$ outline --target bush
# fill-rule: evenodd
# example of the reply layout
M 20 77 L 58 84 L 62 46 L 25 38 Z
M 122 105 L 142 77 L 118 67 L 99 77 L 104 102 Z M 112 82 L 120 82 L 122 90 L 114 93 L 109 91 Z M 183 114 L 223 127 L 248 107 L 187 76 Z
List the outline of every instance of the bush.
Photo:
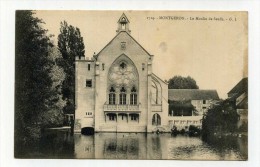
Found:
M 197 127 L 193 125 L 190 125 L 189 128 L 189 135 L 191 136 L 195 136 L 200 135 L 201 131 L 200 128 Z
M 41 128 L 48 128 L 55 127 L 59 127 L 63 126 L 64 116 L 64 115 L 61 110 L 55 109 L 51 109 L 53 110 L 50 110 L 41 115 Z
M 238 129 L 239 132 L 247 132 L 248 130 L 248 123 L 244 122 L 242 124 Z
M 237 124 L 239 117 L 239 116 L 236 111 L 236 110 L 227 99 L 226 101 L 222 101 L 218 104 L 214 106 L 210 109 L 208 111 L 204 116 L 202 122 L 202 137 L 208 137 L 214 134 L 215 133 L 219 134 L 226 133 L 232 133 L 236 131 L 237 129 Z

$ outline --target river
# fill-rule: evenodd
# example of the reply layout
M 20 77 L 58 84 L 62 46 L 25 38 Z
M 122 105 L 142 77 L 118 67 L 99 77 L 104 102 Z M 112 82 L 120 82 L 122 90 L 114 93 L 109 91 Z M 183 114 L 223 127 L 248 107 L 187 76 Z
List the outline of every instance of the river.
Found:
M 218 137 L 213 138 L 209 141 L 205 142 L 199 137 L 190 137 L 186 135 L 182 135 L 172 136 L 168 133 L 159 134 L 133 133 L 96 133 L 91 136 L 87 136 L 79 134 L 75 134 L 71 135 L 69 132 L 53 131 L 54 132 L 49 132 L 43 135 L 38 145 L 33 145 L 29 148 L 26 149 L 19 155 L 15 157 L 20 158 L 46 158 L 65 159 L 63 158 L 72 159 L 162 159 L 185 160 L 248 160 L 248 144 L 247 137 L 241 137 L 229 136 L 220 138 Z

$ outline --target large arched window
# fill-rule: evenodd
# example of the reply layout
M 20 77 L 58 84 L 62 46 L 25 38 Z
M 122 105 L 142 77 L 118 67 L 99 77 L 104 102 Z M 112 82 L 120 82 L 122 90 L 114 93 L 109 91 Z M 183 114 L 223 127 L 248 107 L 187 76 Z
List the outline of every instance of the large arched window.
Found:
M 119 104 L 123 105 L 126 104 L 126 90 L 123 86 L 120 90 L 120 95 Z
M 109 91 L 109 104 L 115 104 L 116 98 L 115 90 L 113 86 L 112 86 Z
M 156 114 L 153 115 L 152 121 L 152 125 L 157 125 L 155 126 L 160 125 L 161 125 L 161 119 L 160 115 L 156 113 Z
M 108 71 L 108 78 L 107 87 L 108 85 L 107 93 L 107 98 L 111 97 L 109 96 L 108 95 L 112 92 L 109 91 L 112 84 L 116 92 L 115 91 L 116 97 L 115 104 L 124 105 L 128 104 L 131 105 L 137 105 L 138 103 L 138 94 L 139 86 L 138 88 L 139 82 L 139 78 L 137 69 L 135 65 L 130 58 L 123 54 L 123 55 L 119 56 L 112 64 Z M 107 100 L 107 101 L 110 105 L 110 100 L 108 99 Z M 134 90 L 133 88 L 134 85 Z
M 137 105 L 137 91 L 135 87 L 133 86 L 132 90 L 131 88 L 130 100 L 130 104 L 133 105 Z

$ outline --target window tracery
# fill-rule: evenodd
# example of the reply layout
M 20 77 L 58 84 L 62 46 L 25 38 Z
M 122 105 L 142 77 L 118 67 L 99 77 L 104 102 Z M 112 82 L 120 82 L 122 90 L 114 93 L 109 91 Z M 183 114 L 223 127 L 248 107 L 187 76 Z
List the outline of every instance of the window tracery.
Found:
M 117 59 L 111 66 L 109 69 L 108 74 L 108 91 L 109 97 L 108 95 L 109 100 L 109 104 L 118 104 L 123 105 L 128 104 L 133 105 L 137 105 L 138 89 L 138 75 L 136 67 L 128 57 L 124 55 L 123 55 Z M 115 92 L 111 93 L 110 88 L 112 84 L 114 89 L 118 90 L 118 93 Z M 118 101 L 111 99 L 115 99 L 115 97 L 119 97 Z

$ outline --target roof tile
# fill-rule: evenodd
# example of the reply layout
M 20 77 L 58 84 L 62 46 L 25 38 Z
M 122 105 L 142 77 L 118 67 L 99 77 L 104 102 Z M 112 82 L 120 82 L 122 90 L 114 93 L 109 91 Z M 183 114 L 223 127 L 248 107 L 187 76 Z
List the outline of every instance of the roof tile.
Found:
M 169 89 L 168 92 L 168 99 L 171 100 L 177 101 L 190 100 L 210 100 L 210 99 L 214 100 L 218 100 L 219 98 L 218 94 L 216 90 L 209 90 L 191 89 Z

